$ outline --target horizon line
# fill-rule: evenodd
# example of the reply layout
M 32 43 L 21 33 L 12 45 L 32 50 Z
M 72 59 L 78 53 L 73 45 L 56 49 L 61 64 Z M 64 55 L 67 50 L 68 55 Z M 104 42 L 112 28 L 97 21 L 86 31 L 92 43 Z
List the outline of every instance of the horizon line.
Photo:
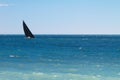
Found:
M 115 34 L 117 33 L 111 34 L 101 34 L 95 33 L 97 34 L 90 34 L 92 33 L 88 34 L 53 34 L 55 33 L 51 34 L 46 34 L 48 33 L 44 34 L 40 33 L 41 34 L 33 34 L 36 35 L 120 35 L 120 34 Z M 0 34 L 1 35 L 25 35 L 23 34 L 17 33 L 19 34 Z

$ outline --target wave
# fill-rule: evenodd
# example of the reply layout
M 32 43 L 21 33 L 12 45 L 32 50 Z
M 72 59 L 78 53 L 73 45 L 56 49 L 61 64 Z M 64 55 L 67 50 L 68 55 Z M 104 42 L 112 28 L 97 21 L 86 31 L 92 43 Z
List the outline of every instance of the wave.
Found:
M 18 72 L 4 71 L 5 72 L 0 72 L 0 80 L 120 80 L 120 77 L 105 77 L 104 75 L 104 77 L 100 75 L 82 75 L 78 74 L 66 73 L 48 73 L 34 72 Z

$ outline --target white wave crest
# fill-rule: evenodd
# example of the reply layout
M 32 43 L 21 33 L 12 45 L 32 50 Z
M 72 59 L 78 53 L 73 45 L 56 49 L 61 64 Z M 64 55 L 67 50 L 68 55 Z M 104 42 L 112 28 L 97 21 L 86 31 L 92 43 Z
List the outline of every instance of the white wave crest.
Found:
M 104 77 L 99 75 L 93 76 L 95 75 L 82 75 L 78 74 L 66 73 L 48 73 L 34 72 L 25 73 L 23 72 L 0 72 L 0 80 L 120 80 L 120 77 Z

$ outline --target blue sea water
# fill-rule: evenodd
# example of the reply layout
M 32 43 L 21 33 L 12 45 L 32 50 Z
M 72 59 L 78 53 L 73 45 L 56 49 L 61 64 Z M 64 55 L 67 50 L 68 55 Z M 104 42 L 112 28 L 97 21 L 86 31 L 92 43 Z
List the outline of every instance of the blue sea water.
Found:
M 35 39 L 27 39 L 22 35 L 0 35 L 0 80 L 120 80 L 120 36 L 118 35 L 37 35 Z

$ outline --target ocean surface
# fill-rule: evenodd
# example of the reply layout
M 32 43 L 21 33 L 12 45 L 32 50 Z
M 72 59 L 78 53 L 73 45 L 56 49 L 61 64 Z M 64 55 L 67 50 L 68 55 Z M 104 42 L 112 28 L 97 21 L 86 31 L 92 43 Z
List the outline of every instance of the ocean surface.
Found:
M 0 80 L 120 80 L 120 35 L 36 35 L 36 39 L 27 39 L 22 35 L 0 35 Z

